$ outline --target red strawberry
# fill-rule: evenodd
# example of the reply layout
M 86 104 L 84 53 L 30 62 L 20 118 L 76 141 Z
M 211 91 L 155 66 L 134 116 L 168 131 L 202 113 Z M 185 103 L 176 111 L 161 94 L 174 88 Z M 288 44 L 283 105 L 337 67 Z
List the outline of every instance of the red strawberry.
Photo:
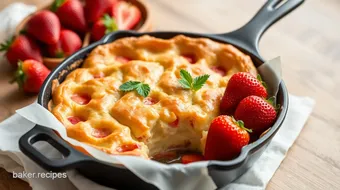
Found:
M 117 0 L 86 0 L 84 10 L 85 8 L 85 16 L 88 23 L 93 23 L 100 19 L 104 14 L 109 12 L 112 7 L 119 1 Z
M 38 46 L 33 40 L 28 37 L 23 35 L 18 35 L 20 36 L 14 37 L 10 40 L 6 41 L 5 43 L 0 45 L 0 51 L 6 51 L 5 55 L 10 63 L 15 67 L 17 67 L 17 64 L 19 60 L 33 59 L 37 61 L 42 62 L 42 57 L 41 52 Z
M 118 29 L 116 23 L 114 19 L 107 14 L 105 14 L 102 18 L 95 23 L 93 27 L 91 32 L 92 38 L 95 41 L 99 40 L 106 34 L 114 31 Z
M 261 97 L 255 96 L 248 96 L 241 101 L 237 107 L 236 111 L 235 112 L 235 118 L 243 121 L 245 126 L 250 129 L 252 129 L 255 134 L 260 134 L 270 127 L 272 126 L 275 121 L 276 117 L 276 110 L 274 105 L 273 107 L 273 99 L 270 99 L 267 101 Z
M 59 39 L 60 33 L 60 29 L 61 27 L 60 22 L 58 18 L 53 12 L 47 10 L 43 10 L 38 12 L 31 17 L 27 23 L 26 28 L 26 32 L 37 39 L 47 44 L 56 44 Z
M 235 110 L 239 102 L 244 98 L 251 95 L 255 95 L 266 98 L 268 97 L 267 91 L 261 78 L 258 74 L 258 78 L 247 72 L 238 72 L 231 77 L 229 81 L 220 104 L 220 111 L 223 113 L 232 114 Z
M 232 159 L 236 157 L 240 154 L 242 147 L 248 144 L 250 139 L 249 135 L 247 131 L 251 131 L 243 127 L 243 121 L 237 121 L 232 117 L 225 115 L 220 115 L 213 120 L 211 124 L 208 132 L 207 137 L 204 156 L 206 160 L 228 160 Z
M 41 87 L 44 81 L 51 71 L 45 67 L 42 63 L 34 60 L 28 59 L 30 60 L 26 60 L 23 62 L 19 61 L 18 64 L 18 69 L 16 73 L 15 74 L 15 78 L 12 82 L 17 82 L 19 86 L 19 88 L 24 90 L 24 92 L 31 93 L 39 93 Z
M 113 7 L 112 12 L 112 13 L 115 19 L 116 17 L 118 28 L 121 30 L 129 30 L 133 28 L 133 27 L 137 25 L 141 18 L 141 11 L 135 6 L 131 4 L 124 1 L 119 1 L 116 6 Z
M 80 33 L 85 33 L 87 28 L 85 18 L 83 7 L 80 1 L 78 0 L 56 0 L 53 4 L 52 9 L 56 14 L 60 20 L 61 24 L 65 27 Z
M 183 155 L 181 158 L 181 162 L 184 164 L 188 164 L 194 162 L 203 161 L 204 159 L 205 158 L 201 155 L 197 154 L 185 154 L 187 155 Z
M 48 50 L 50 56 L 60 58 L 68 56 L 72 54 L 76 51 L 80 49 L 82 46 L 82 42 L 80 38 L 77 34 L 70 30 L 63 29 L 62 31 L 61 29 L 60 37 L 59 41 L 55 44 L 51 45 L 49 45 Z

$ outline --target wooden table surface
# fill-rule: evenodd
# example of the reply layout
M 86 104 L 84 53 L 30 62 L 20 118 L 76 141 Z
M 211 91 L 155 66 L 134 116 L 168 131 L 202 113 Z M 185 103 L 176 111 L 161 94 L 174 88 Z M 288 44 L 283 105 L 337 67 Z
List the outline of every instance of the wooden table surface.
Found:
M 271 27 L 262 38 L 260 45 L 262 57 L 269 59 L 280 55 L 283 63 L 283 77 L 291 94 L 311 97 L 316 100 L 316 106 L 306 125 L 279 168 L 269 183 L 266 189 L 340 189 L 340 100 L 336 95 L 340 94 L 340 75 L 336 73 L 340 72 L 340 0 L 308 0 L 299 8 Z M 230 31 L 239 27 L 245 23 L 254 15 L 264 2 L 264 0 L 178 0 L 148 0 L 152 11 L 155 30 L 175 30 L 208 33 L 220 33 Z M 0 63 L 0 121 L 13 114 L 16 109 L 26 105 L 33 101 L 36 97 L 28 97 L 17 93 L 17 88 L 7 83 L 11 75 L 9 67 L 4 63 Z M 12 179 L 10 174 L 1 169 L 0 174 L 0 189 L 30 189 L 27 184 L 18 180 Z M 0 10 L 16 0 L 0 0 Z M 20 0 L 29 4 L 37 4 L 45 0 Z

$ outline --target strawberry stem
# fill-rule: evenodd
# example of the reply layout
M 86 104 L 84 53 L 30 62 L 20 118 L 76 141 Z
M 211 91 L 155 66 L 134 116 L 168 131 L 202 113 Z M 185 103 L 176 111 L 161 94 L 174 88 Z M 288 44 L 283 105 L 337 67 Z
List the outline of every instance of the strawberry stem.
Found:
M 248 132 L 251 133 L 252 133 L 252 130 L 247 128 L 244 126 L 244 122 L 241 120 L 237 120 L 236 122 L 236 119 L 232 116 L 233 121 L 237 124 L 236 125 Z
M 19 86 L 20 90 L 22 88 L 25 80 L 26 80 L 26 76 L 23 70 L 22 66 L 23 62 L 19 60 L 18 64 L 18 68 L 16 72 L 15 71 L 15 75 L 14 78 L 9 82 L 12 83 L 17 82 Z
M 106 14 L 102 17 L 102 21 L 104 25 L 106 28 L 105 34 L 111 33 L 112 32 L 118 30 L 118 27 L 114 18 L 110 17 L 110 15 Z
M 276 98 L 277 97 L 273 96 L 269 98 L 265 101 L 267 102 L 274 107 L 275 111 L 277 112 L 279 110 L 280 106 L 280 104 L 276 104 Z
M 257 75 L 257 80 L 261 82 L 261 84 L 265 87 L 266 91 L 268 86 L 267 85 L 263 80 L 260 74 Z
M 56 12 L 54 11 L 58 11 L 56 10 L 66 1 L 64 0 L 55 0 L 51 7 L 51 11 Z
M 63 51 L 57 51 L 55 55 L 56 58 L 64 58 L 65 56 Z
M 4 42 L 5 43 L 0 44 L 0 52 L 3 51 L 7 51 L 11 46 L 15 38 L 14 35 L 13 37 Z

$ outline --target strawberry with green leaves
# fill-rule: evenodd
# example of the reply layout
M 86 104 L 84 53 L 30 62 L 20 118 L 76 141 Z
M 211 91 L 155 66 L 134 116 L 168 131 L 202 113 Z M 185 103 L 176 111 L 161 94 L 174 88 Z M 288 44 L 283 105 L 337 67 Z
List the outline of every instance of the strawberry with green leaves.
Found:
M 236 157 L 240 154 L 242 147 L 246 146 L 249 142 L 250 138 L 248 131 L 251 132 L 251 130 L 245 128 L 242 121 L 237 121 L 232 117 L 225 115 L 220 115 L 213 120 L 208 131 L 207 137 L 204 154 L 204 158 L 207 160 L 230 160 Z
M 250 129 L 255 133 L 253 134 L 259 135 L 273 125 L 276 119 L 277 112 L 276 114 L 275 98 L 271 98 L 267 100 L 261 97 L 257 96 L 248 96 L 241 101 L 237 107 L 235 113 L 235 118 L 243 121 L 245 126 Z
M 0 45 L 0 51 L 6 51 L 5 55 L 8 60 L 13 67 L 17 67 L 17 64 L 19 60 L 33 59 L 37 61 L 42 62 L 42 57 L 41 52 L 38 45 L 33 40 L 28 37 L 24 35 L 20 35 L 15 37 L 14 37 L 4 43 Z
M 233 114 L 237 106 L 242 99 L 248 96 L 254 95 L 262 97 L 267 98 L 268 94 L 265 85 L 260 76 L 259 74 L 257 78 L 250 73 L 248 72 L 239 72 L 231 76 L 221 101 L 220 106 L 220 112 L 222 113 L 229 114 Z
M 119 1 L 116 5 L 112 7 L 112 14 L 117 21 L 118 28 L 121 30 L 130 30 L 134 28 L 139 22 L 141 20 L 142 14 L 138 7 L 137 7 L 134 5 L 125 1 Z
M 69 56 L 78 50 L 82 47 L 82 42 L 79 36 L 74 32 L 70 30 L 63 29 L 62 31 L 61 29 L 60 37 L 59 41 L 55 44 L 53 44 L 48 46 L 48 51 L 50 56 L 56 58 L 61 58 Z
M 39 93 L 41 87 L 44 81 L 51 71 L 45 67 L 42 63 L 34 60 L 28 59 L 30 60 L 20 61 L 18 63 L 18 70 L 16 71 L 14 80 L 11 82 L 17 82 L 19 86 L 20 89 L 27 93 L 32 93 L 36 94 Z
M 85 33 L 87 28 L 87 26 L 85 18 L 83 6 L 79 0 L 55 0 L 51 8 L 53 12 L 55 12 L 59 19 L 62 25 L 67 28 L 80 33 Z
M 111 17 L 107 14 L 106 13 L 103 17 L 94 24 L 91 32 L 93 40 L 96 41 L 100 40 L 104 35 L 112 32 L 118 30 L 118 28 L 115 19 Z

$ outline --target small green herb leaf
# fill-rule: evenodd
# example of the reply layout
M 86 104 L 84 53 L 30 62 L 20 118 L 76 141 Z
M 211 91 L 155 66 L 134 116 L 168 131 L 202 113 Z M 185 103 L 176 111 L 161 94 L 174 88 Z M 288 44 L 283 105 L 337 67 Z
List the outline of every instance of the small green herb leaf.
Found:
M 195 91 L 196 91 L 203 87 L 203 86 L 210 76 L 206 74 L 206 75 L 199 76 L 193 79 L 191 75 L 188 71 L 182 69 L 180 72 L 181 79 L 178 81 L 184 89 L 191 89 Z
M 130 91 L 136 90 L 138 94 L 144 97 L 147 97 L 150 92 L 150 86 L 147 84 L 142 83 L 138 81 L 129 81 L 123 84 L 119 87 L 120 90 L 125 92 Z
M 125 92 L 134 90 L 142 83 L 138 81 L 129 81 L 123 84 L 119 87 L 120 90 Z
M 181 79 L 178 81 L 184 89 L 190 89 L 191 88 L 191 84 L 186 80 L 185 79 Z
M 196 91 L 203 87 L 203 86 L 210 76 L 206 74 L 206 75 L 199 76 L 194 79 L 192 87 L 194 91 L 195 90 Z
M 150 86 L 147 84 L 143 84 L 141 83 L 136 89 L 138 94 L 144 97 L 147 97 L 150 92 Z
M 182 69 L 181 71 L 180 69 L 180 75 L 183 80 L 187 81 L 187 83 L 191 84 L 193 80 L 192 77 L 188 71 Z

